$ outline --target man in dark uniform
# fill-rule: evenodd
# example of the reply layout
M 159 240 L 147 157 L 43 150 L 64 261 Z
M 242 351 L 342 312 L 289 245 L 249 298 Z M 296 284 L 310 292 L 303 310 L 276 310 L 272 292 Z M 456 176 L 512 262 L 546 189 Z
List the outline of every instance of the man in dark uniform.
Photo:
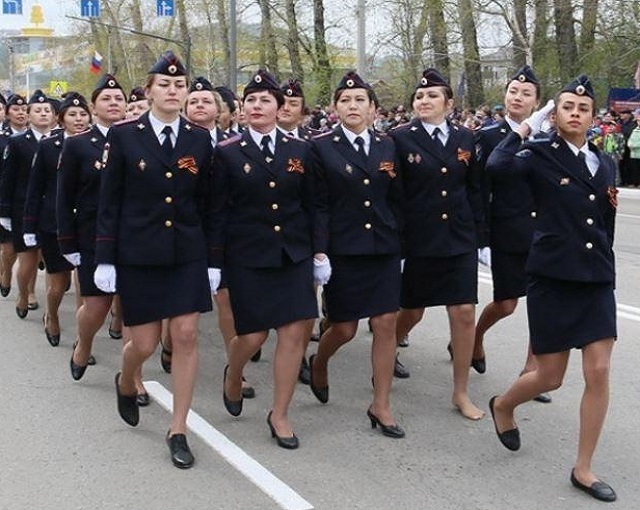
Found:
M 3 111 L 5 116 L 0 133 L 0 150 L 3 155 L 9 139 L 12 135 L 21 133 L 25 131 L 28 122 L 27 111 L 27 102 L 25 98 L 15 94 L 10 97 L 8 101 L 3 101 L 4 106 Z M 4 227 L 9 226 L 7 221 L 0 221 L 0 296 L 5 297 L 10 293 L 13 268 L 16 260 L 16 254 L 13 246 L 12 233 Z M 1 180 L 3 160 L 0 160 L 0 185 L 1 187 Z M 0 188 L 0 196 L 2 192 Z
M 481 259 L 488 256 L 492 271 L 493 285 L 493 301 L 484 308 L 477 322 L 472 367 L 479 373 L 484 373 L 486 369 L 483 341 L 485 332 L 497 322 L 513 313 L 520 297 L 526 294 L 525 264 L 530 245 L 536 213 L 533 195 L 525 179 L 514 176 L 508 180 L 493 179 L 485 170 L 486 162 L 494 148 L 510 133 L 516 130 L 521 122 L 528 117 L 539 104 L 540 84 L 532 69 L 526 64 L 512 76 L 507 84 L 505 92 L 506 117 L 501 121 L 478 131 L 476 150 L 483 173 L 483 200 L 487 222 L 481 240 Z M 535 360 L 529 350 L 523 373 L 535 369 Z M 552 398 L 545 394 L 535 397 L 537 401 L 548 403 Z
M 4 227 L 12 233 L 14 250 L 18 253 L 19 262 L 18 275 L 19 296 L 16 306 L 16 313 L 21 318 L 27 317 L 28 309 L 37 309 L 37 302 L 34 295 L 35 281 L 39 257 L 37 248 L 25 245 L 23 237 L 23 219 L 27 190 L 33 159 L 41 139 L 49 135 L 53 120 L 53 109 L 48 99 L 41 90 L 36 90 L 30 99 L 28 105 L 28 116 L 31 127 L 21 134 L 10 137 L 3 153 L 3 167 L 0 185 L 0 221 Z

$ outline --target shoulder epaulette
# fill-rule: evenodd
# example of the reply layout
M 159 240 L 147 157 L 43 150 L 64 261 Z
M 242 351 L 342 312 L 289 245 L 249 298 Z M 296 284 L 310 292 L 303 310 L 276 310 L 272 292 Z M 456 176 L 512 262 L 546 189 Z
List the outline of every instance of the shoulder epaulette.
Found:
M 225 140 L 221 141 L 216 145 L 219 147 L 224 147 L 231 144 L 236 143 L 242 139 L 242 135 L 239 134 Z
M 495 123 L 490 125 L 482 127 L 479 131 L 480 132 L 490 131 L 498 128 L 500 125 L 499 123 Z
M 529 157 L 532 153 L 533 152 L 529 149 L 523 149 L 515 153 L 515 155 L 516 157 L 525 158 Z
M 333 134 L 333 131 L 327 131 L 313 136 L 311 140 L 315 140 L 323 138 Z
M 136 122 L 139 120 L 136 118 L 128 118 L 120 121 L 114 122 L 113 125 L 116 126 L 124 125 L 130 123 Z

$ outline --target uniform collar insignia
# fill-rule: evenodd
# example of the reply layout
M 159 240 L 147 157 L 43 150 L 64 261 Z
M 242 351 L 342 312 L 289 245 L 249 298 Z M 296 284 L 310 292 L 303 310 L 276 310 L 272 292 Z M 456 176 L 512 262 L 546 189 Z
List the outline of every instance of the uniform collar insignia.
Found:
M 95 137 L 93 137 L 89 140 L 93 143 L 97 142 L 99 140 Z
M 501 128 L 500 131 L 502 133 L 506 133 L 506 128 Z
M 381 140 L 377 135 L 375 138 L 374 136 L 375 141 L 378 142 Z
M 102 166 L 101 162 L 97 160 L 94 163 L 94 167 L 96 170 L 100 170 Z
M 459 127 L 457 126 L 453 126 L 453 129 L 456 131 L 460 130 L 459 129 Z
M 192 128 L 190 124 L 186 124 L 184 127 L 187 131 L 191 131 Z
M 560 185 L 568 185 L 570 181 L 569 177 L 562 177 L 560 181 Z
M 30 139 L 31 137 L 31 136 L 28 132 L 25 136 L 26 139 Z
M 245 163 L 243 167 L 243 172 L 244 170 L 245 174 L 248 174 L 251 170 L 252 169 L 250 164 L 248 163 L 249 162 Z
M 283 136 L 285 137 L 282 137 L 282 142 L 287 143 L 288 143 L 289 140 L 287 136 Z
M 244 147 L 247 145 L 247 142 L 243 140 L 243 141 L 240 142 L 240 144 L 243 148 Z
M 141 123 L 137 124 L 138 131 L 139 130 L 143 130 L 145 127 L 146 126 L 142 123 Z
M 335 142 L 339 142 L 340 140 L 340 136 L 337 135 L 333 137 L 333 141 Z
M 550 145 L 555 149 L 557 149 L 559 146 L 560 145 L 556 142 L 554 142 Z
M 413 126 L 409 129 L 412 131 L 416 131 L 418 128 L 415 126 Z
M 266 159 L 267 163 L 271 163 L 273 160 L 273 158 L 269 157 L 264 158 Z
M 59 146 L 61 145 L 61 142 L 58 140 L 57 139 L 54 143 L 54 145 Z
M 144 171 L 146 168 L 146 161 L 145 163 L 144 159 L 141 159 L 138 164 L 138 168 L 142 171 Z
M 348 163 L 345 167 L 345 170 L 348 174 L 352 174 L 353 170 L 353 169 Z

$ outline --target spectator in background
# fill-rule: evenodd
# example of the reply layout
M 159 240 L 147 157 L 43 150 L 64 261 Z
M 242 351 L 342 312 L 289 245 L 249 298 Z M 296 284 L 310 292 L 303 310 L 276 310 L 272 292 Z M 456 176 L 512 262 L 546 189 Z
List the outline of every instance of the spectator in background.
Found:
M 621 112 L 620 117 L 621 130 L 625 140 L 623 155 L 619 163 L 620 173 L 620 178 L 619 185 L 622 186 L 627 185 L 629 180 L 628 177 L 630 166 L 630 150 L 627 143 L 632 132 L 637 126 L 634 116 L 640 115 L 640 109 L 636 109 L 634 113 L 630 110 L 625 110 Z
M 627 145 L 629 149 L 629 157 L 627 171 L 627 180 L 626 184 L 632 187 L 640 187 L 640 110 L 636 110 L 635 115 L 636 126 L 631 132 L 627 142 Z

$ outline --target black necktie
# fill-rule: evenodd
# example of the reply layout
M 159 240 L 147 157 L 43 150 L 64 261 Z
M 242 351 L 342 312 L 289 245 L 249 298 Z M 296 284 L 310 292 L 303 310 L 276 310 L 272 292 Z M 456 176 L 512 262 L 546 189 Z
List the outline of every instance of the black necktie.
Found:
M 585 171 L 586 171 L 586 175 L 590 180 L 593 176 L 587 164 L 586 159 L 586 155 L 583 151 L 579 151 L 577 157 L 578 155 L 578 157 L 582 163 Z
M 358 148 L 357 151 L 359 154 L 362 160 L 366 167 L 366 165 L 368 160 L 367 155 L 365 149 L 365 143 L 363 138 L 359 136 L 357 136 L 354 141 L 354 142 Z
M 269 135 L 264 135 L 262 139 L 261 145 L 263 154 L 267 160 L 267 162 L 270 162 L 273 158 L 274 156 L 269 146 L 271 139 Z
M 172 159 L 173 153 L 173 147 L 171 139 L 172 128 L 168 125 L 166 125 L 161 132 L 165 134 L 165 138 L 161 146 L 163 153 L 168 160 Z
M 436 143 L 440 149 L 444 149 L 444 145 L 439 135 L 441 132 L 440 128 L 436 127 L 433 132 L 432 134 L 432 138 Z

